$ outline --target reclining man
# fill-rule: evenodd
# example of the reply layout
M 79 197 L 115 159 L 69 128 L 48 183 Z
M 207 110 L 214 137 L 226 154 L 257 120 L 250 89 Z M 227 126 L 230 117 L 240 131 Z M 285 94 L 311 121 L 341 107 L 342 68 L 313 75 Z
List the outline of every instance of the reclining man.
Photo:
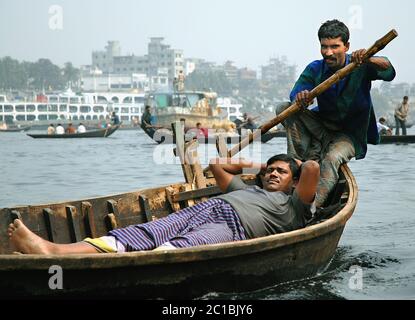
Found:
M 110 231 L 107 236 L 93 239 L 87 238 L 80 242 L 69 244 L 56 244 L 43 239 L 31 231 L 18 218 L 10 224 L 7 231 L 12 244 L 17 251 L 29 254 L 71 254 L 108 252 L 115 253 L 159 249 L 170 249 L 190 247 L 200 245 L 237 241 L 270 235 L 305 227 L 308 220 L 312 218 L 312 207 L 319 178 L 320 169 L 318 163 L 313 160 L 302 162 L 284 154 L 271 157 L 266 164 L 258 164 L 242 159 L 215 159 L 211 161 L 210 166 L 219 187 L 225 193 L 194 206 L 183 209 L 164 218 L 146 223 L 126 227 Z M 258 186 L 247 186 L 238 175 L 246 168 L 261 170 L 257 176 Z

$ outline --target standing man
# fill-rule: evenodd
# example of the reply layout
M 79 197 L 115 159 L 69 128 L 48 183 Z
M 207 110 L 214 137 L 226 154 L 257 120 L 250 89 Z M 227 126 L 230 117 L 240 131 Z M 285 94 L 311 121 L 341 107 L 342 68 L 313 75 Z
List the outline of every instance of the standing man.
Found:
M 113 125 L 117 125 L 120 124 L 120 120 L 118 115 L 117 115 L 115 111 L 113 111 L 112 114 L 111 120 Z
M 182 70 L 180 70 L 178 75 L 177 82 L 177 91 L 182 92 L 184 91 L 185 85 L 185 76 Z
M 287 132 L 287 153 L 298 159 L 305 160 L 311 159 L 319 162 L 321 171 L 316 200 L 316 206 L 323 206 L 338 179 L 338 170 L 340 165 L 347 162 L 354 157 L 358 159 L 363 159 L 367 151 L 367 143 L 376 144 L 380 142 L 370 92 L 372 80 L 392 81 L 395 76 L 395 69 L 386 57 L 372 57 L 363 63 L 362 59 L 366 51 L 365 49 L 354 51 L 351 55 L 347 53 L 350 47 L 349 38 L 349 30 L 345 24 L 337 20 L 326 21 L 320 28 L 318 34 L 322 59 L 310 63 L 299 77 L 290 95 L 290 100 L 305 108 L 283 122 Z M 331 87 L 317 98 L 318 105 L 313 108 L 308 108 L 313 102 L 310 98 L 310 91 L 351 62 L 354 62 L 361 66 L 338 83 Z M 277 115 L 289 106 L 285 104 L 277 108 Z
M 395 110 L 395 115 L 394 113 L 396 126 L 395 133 L 395 135 L 399 135 L 399 130 L 401 126 L 402 129 L 402 135 L 406 136 L 407 135 L 406 126 L 406 120 L 408 115 L 409 109 L 409 102 L 408 96 L 404 96 L 403 99 L 402 103 L 399 104 Z

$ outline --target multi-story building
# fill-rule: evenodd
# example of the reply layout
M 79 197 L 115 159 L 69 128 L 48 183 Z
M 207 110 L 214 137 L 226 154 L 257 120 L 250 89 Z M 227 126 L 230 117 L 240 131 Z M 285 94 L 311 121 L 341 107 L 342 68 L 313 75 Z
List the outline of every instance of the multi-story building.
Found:
M 238 80 L 238 68 L 235 66 L 234 66 L 232 61 L 226 61 L 224 65 L 223 66 L 223 70 L 228 80 L 232 82 L 237 82 Z
M 180 71 L 184 71 L 184 59 L 182 50 L 171 49 L 170 46 L 163 43 L 164 39 L 163 37 L 151 37 L 148 46 L 148 76 L 155 76 L 159 74 L 159 68 L 167 68 L 168 74 L 169 83 L 172 84 L 174 79 L 178 77 Z
M 119 41 L 108 41 L 107 47 L 106 45 L 105 51 L 94 51 L 92 54 L 92 67 L 97 68 L 101 70 L 106 73 L 110 73 L 115 72 L 114 67 L 114 57 L 121 56 L 121 50 L 120 46 Z
M 289 65 L 285 56 L 281 58 L 271 58 L 268 65 L 261 67 L 262 80 L 268 82 L 287 82 L 295 80 L 296 66 L 294 65 Z
M 146 74 L 149 79 L 150 88 L 157 87 L 172 86 L 174 78 L 178 77 L 180 71 L 184 71 L 184 64 L 183 51 L 169 48 L 171 47 L 163 43 L 164 38 L 160 37 L 151 37 L 148 46 L 148 51 L 147 55 L 141 56 L 130 55 L 126 56 L 121 56 L 121 49 L 118 41 L 109 41 L 104 51 L 94 51 L 92 54 L 92 69 L 98 68 L 105 74 L 113 73 L 126 75 L 139 74 Z
M 139 74 L 135 73 L 129 74 L 120 74 L 112 73 L 100 74 L 92 73 L 94 74 L 82 75 L 81 86 L 83 91 L 88 92 L 106 92 L 115 91 L 119 92 L 128 91 L 134 91 L 138 93 L 148 91 L 152 89 L 151 84 L 152 79 L 151 79 L 145 74 Z M 164 79 L 164 84 L 167 84 L 167 78 Z M 161 79 L 156 82 L 163 84 Z
M 138 73 L 148 74 L 149 70 L 148 65 L 148 55 L 142 56 L 138 56 L 132 55 L 130 56 L 118 56 L 114 57 L 113 61 L 113 65 L 114 65 L 113 69 L 115 73 L 121 73 L 125 74 Z

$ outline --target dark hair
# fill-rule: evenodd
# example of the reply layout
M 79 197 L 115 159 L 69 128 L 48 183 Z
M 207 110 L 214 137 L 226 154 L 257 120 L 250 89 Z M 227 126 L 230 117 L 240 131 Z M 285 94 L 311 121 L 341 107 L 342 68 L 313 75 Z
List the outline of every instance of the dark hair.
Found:
M 386 119 L 384 117 L 380 117 L 379 120 L 380 123 L 386 122 Z
M 350 35 L 350 33 L 348 27 L 342 22 L 336 19 L 332 20 L 330 20 L 323 23 L 321 27 L 319 29 L 318 34 L 319 40 L 326 39 L 334 39 L 340 37 L 341 37 L 343 43 L 345 44 L 349 41 Z
M 268 159 L 267 163 L 267 167 L 272 164 L 278 161 L 282 161 L 288 163 L 292 174 L 293 180 L 295 180 L 299 179 L 301 173 L 301 169 L 300 167 L 292 156 L 285 154 L 278 154 Z M 256 185 L 257 185 L 262 188 L 263 187 L 261 179 L 261 176 L 265 176 L 265 172 L 261 171 L 256 176 Z
M 408 96 L 404 96 L 403 99 L 408 100 Z

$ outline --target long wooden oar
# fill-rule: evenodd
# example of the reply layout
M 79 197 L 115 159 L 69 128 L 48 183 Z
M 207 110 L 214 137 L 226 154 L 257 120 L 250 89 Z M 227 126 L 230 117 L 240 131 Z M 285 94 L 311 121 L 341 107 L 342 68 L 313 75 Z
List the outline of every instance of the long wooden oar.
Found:
M 286 109 L 274 118 L 262 125 L 261 130 L 257 130 L 253 133 L 251 133 L 240 142 L 228 151 L 228 157 L 232 157 L 245 147 L 275 126 L 283 121 L 287 118 L 301 109 L 301 107 L 294 102 L 291 106 Z M 338 71 L 329 78 L 313 89 L 310 93 L 310 100 L 312 100 L 321 94 L 333 85 L 337 83 L 344 78 L 360 65 L 353 62 Z M 384 48 L 391 41 L 398 36 L 398 33 L 393 29 L 384 36 L 375 42 L 375 44 L 368 49 L 363 57 L 363 62 L 365 61 Z

